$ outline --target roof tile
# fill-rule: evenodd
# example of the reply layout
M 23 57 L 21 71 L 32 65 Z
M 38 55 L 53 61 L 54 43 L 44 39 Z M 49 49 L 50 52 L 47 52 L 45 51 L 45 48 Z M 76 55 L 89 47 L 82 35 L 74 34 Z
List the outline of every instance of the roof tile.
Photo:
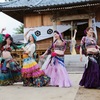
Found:
M 12 1 L 3 3 L 0 3 L 0 8 L 13 8 L 26 7 L 42 7 L 53 6 L 67 4 L 75 4 L 80 3 L 91 2 L 96 1 L 100 2 L 100 0 L 16 0 Z

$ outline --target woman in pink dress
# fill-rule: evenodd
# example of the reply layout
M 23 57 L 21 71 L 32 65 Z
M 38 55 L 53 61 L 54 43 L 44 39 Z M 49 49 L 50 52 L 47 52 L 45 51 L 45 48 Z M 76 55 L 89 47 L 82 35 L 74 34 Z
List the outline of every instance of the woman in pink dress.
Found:
M 53 86 L 64 87 L 71 87 L 71 83 L 67 72 L 66 69 L 64 62 L 64 53 L 66 49 L 66 43 L 62 37 L 62 36 L 58 31 L 54 31 L 54 34 L 55 40 L 52 44 L 51 47 L 46 50 L 46 52 L 40 57 L 43 58 L 46 54 L 50 53 L 51 55 L 51 57 L 48 61 L 48 66 L 47 64 L 46 69 L 44 69 L 45 74 L 49 76 L 51 79 L 49 85 Z M 52 51 L 52 52 L 49 51 L 53 50 Z

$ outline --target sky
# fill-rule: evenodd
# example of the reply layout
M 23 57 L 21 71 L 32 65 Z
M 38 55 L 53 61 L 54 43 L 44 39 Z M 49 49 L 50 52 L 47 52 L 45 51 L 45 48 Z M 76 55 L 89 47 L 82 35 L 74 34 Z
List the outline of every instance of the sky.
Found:
M 15 33 L 14 29 L 19 27 L 22 23 L 20 23 L 20 22 L 5 14 L 1 12 L 0 13 L 0 33 L 2 28 L 6 28 L 6 31 L 5 29 L 4 34 L 8 33 L 12 35 L 15 34 L 14 31 Z M 4 0 L 0 0 L 0 2 L 6 1 Z
M 15 31 L 14 30 L 14 29 L 19 27 L 22 23 L 20 23 L 20 22 L 5 14 L 1 12 L 0 13 L 0 32 L 2 28 L 6 28 L 6 31 L 5 29 L 4 34 L 8 33 L 12 35 L 12 33 L 13 35 Z
M 0 2 L 4 2 L 6 0 L 0 0 Z

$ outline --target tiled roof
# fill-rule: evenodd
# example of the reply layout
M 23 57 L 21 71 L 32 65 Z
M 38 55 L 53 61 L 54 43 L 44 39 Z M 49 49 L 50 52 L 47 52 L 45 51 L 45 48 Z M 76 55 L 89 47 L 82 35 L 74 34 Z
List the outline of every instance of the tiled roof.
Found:
M 35 8 L 40 7 L 49 7 L 47 6 L 51 7 L 49 6 L 55 6 L 68 5 L 82 3 L 86 3 L 90 2 L 90 3 L 98 1 L 96 2 L 100 2 L 100 0 L 15 0 L 13 1 L 2 3 L 0 3 L 0 8 L 16 8 L 29 7 L 37 7 Z

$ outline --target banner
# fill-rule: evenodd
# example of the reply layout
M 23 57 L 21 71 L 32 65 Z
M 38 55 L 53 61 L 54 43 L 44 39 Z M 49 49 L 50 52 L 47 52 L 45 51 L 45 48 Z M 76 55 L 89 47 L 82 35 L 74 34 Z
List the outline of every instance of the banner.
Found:
M 50 38 L 53 37 L 54 33 L 53 35 L 53 26 L 43 26 L 39 27 L 34 27 L 34 30 L 29 32 L 28 36 L 31 34 L 35 34 L 37 38 L 37 41 Z M 71 25 L 57 25 L 57 31 L 61 33 L 71 28 Z M 24 28 L 24 35 L 29 29 L 31 28 Z M 24 38 L 25 41 L 23 42 L 27 42 L 26 41 Z

